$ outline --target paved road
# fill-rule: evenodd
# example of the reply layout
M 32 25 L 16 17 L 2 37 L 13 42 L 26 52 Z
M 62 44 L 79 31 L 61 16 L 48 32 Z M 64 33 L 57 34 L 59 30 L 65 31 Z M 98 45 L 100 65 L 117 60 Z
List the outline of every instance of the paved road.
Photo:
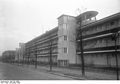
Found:
M 73 69 L 67 68 L 53 67 L 53 71 L 52 69 L 53 73 L 62 73 L 57 75 L 59 75 L 63 74 L 67 76 L 68 77 L 69 76 L 73 76 L 71 77 L 76 79 L 83 80 L 116 80 L 116 73 L 112 73 L 108 72 L 110 73 L 106 72 L 108 73 L 102 71 L 102 72 L 95 70 L 97 71 L 93 71 L 85 70 L 85 76 L 86 77 L 82 76 L 81 70 L 79 69 Z M 49 70 L 49 66 L 39 66 L 38 65 L 37 70 L 41 71 L 42 69 L 42 71 Z M 33 65 L 29 65 L 29 68 L 33 68 L 34 70 L 35 66 Z M 24 66 L 25 67 L 28 65 Z M 119 77 L 120 79 L 120 74 Z
M 7 80 L 5 79 L 10 80 L 71 80 L 72 78 L 65 77 L 51 74 L 46 72 L 41 72 L 34 69 L 32 69 L 25 67 L 27 68 L 20 67 L 16 65 L 14 65 L 3 63 L 0 62 L 0 79 L 3 80 Z

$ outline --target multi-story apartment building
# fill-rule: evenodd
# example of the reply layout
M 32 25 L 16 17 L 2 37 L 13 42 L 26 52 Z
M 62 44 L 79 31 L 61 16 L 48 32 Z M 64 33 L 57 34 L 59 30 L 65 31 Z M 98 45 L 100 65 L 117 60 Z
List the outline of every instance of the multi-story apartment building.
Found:
M 48 31 L 42 35 L 26 43 L 26 56 L 25 54 L 26 60 L 33 61 L 31 60 L 35 61 L 36 60 L 36 56 L 37 56 L 37 60 L 38 62 L 49 63 L 50 59 L 50 52 L 52 55 L 52 62 L 59 65 L 64 66 L 68 65 L 70 63 L 68 62 L 74 63 L 76 59 L 75 58 L 76 53 L 75 36 L 76 21 L 75 17 L 66 15 L 61 15 L 58 19 L 58 27 L 55 28 L 49 31 Z
M 90 65 L 103 66 L 114 67 L 116 65 L 115 48 L 115 40 L 113 40 L 113 36 L 115 32 L 120 33 L 120 13 L 119 13 L 112 15 L 99 20 L 96 20 L 86 24 L 81 24 L 82 37 L 83 47 L 83 51 L 84 61 L 86 65 Z M 91 18 L 95 17 L 96 13 L 95 11 L 93 12 L 88 12 L 84 13 L 83 18 L 86 14 L 88 18 L 82 20 L 81 22 L 85 23 L 87 21 L 92 20 Z M 118 59 L 118 63 L 120 66 L 120 36 L 117 36 L 116 39 L 117 53 Z M 80 47 L 77 47 L 77 64 L 80 64 L 81 63 L 80 58 L 81 54 L 80 45 L 77 45 Z M 80 41 L 79 37 L 80 35 L 80 29 L 79 26 L 77 29 L 78 33 L 77 40 L 79 44 Z M 79 18 L 83 15 L 79 15 L 77 18 L 77 22 L 79 23 L 81 18 Z M 93 15 L 90 14 L 94 13 L 93 14 Z
M 58 43 L 58 36 L 57 31 L 58 33 L 58 27 L 57 27 L 53 29 L 40 36 L 39 36 L 36 38 L 26 43 L 25 47 L 27 48 L 25 49 L 26 51 L 25 59 L 31 61 L 35 61 L 36 59 L 36 54 L 37 56 L 37 61 L 43 63 L 48 63 L 50 58 L 50 52 L 52 52 L 52 60 L 55 64 L 57 61 L 57 56 L 58 50 L 57 52 L 58 48 L 58 45 L 57 47 Z
M 87 65 L 95 65 L 110 66 L 114 66 L 115 64 L 115 58 L 114 54 L 115 50 L 115 43 L 111 38 L 112 34 L 113 36 L 114 31 L 119 31 L 120 23 L 120 13 L 118 13 L 102 19 L 100 20 L 96 20 L 97 11 L 88 11 L 76 17 L 67 15 L 62 15 L 59 17 L 58 18 L 58 27 L 55 28 L 49 31 L 48 31 L 42 35 L 38 36 L 38 37 L 33 39 L 25 44 L 25 56 L 26 60 L 32 61 L 33 60 L 35 61 L 37 56 L 37 61 L 43 63 L 49 63 L 50 59 L 50 54 L 52 55 L 52 59 L 53 63 L 54 63 L 61 66 L 67 66 L 70 64 L 81 64 L 81 54 L 79 42 L 80 42 L 79 35 L 80 37 L 79 26 L 78 22 L 79 23 L 81 24 L 83 47 L 83 54 L 86 66 Z M 117 40 L 117 46 L 119 46 L 120 44 L 119 39 L 120 37 L 118 37 Z M 119 51 L 118 53 L 118 59 L 120 59 L 119 55 L 120 55 Z M 120 49 L 120 48 L 118 48 L 118 52 Z

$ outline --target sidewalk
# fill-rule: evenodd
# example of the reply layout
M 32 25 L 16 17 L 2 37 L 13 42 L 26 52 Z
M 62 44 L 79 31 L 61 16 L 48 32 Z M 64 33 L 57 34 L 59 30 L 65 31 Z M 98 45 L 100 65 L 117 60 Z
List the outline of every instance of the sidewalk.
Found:
M 99 72 L 96 71 L 91 72 L 93 71 L 87 71 L 89 70 L 85 71 L 85 76 L 83 77 L 80 69 L 72 69 L 66 68 L 56 67 L 52 67 L 52 71 L 51 72 L 49 66 L 42 66 L 38 65 L 36 70 L 35 67 L 34 65 L 24 65 L 24 67 L 27 67 L 35 70 L 44 71 L 49 72 L 49 73 L 63 76 L 68 76 L 73 78 L 74 79 L 81 79 L 85 80 L 83 79 L 88 80 L 116 80 L 116 73 L 109 73 L 97 71 Z M 22 64 L 21 66 L 23 66 Z M 119 77 L 120 79 L 120 76 Z

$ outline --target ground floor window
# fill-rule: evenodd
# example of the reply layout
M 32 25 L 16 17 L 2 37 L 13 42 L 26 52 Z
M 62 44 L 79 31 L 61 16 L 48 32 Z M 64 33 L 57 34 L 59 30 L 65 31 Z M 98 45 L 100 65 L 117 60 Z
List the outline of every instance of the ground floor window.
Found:
M 68 66 L 69 62 L 68 60 L 58 60 L 58 65 L 61 66 Z

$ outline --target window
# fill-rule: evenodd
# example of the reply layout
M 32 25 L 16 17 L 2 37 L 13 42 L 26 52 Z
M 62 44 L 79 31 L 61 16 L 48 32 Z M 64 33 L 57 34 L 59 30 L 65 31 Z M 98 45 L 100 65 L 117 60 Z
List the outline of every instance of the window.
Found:
M 116 23 L 113 21 L 110 23 L 111 25 L 112 26 Z
M 64 53 L 67 53 L 67 48 L 65 46 L 64 51 Z
M 67 16 L 67 20 L 69 20 L 69 18 L 71 17 Z
M 67 29 L 67 24 L 63 24 L 63 29 Z
M 67 40 L 67 36 L 65 34 L 64 36 L 64 40 L 66 41 Z
M 69 16 L 64 16 L 64 23 L 67 23 L 69 19 Z
M 109 25 L 110 27 L 109 23 L 106 23 L 106 29 L 109 29 Z

